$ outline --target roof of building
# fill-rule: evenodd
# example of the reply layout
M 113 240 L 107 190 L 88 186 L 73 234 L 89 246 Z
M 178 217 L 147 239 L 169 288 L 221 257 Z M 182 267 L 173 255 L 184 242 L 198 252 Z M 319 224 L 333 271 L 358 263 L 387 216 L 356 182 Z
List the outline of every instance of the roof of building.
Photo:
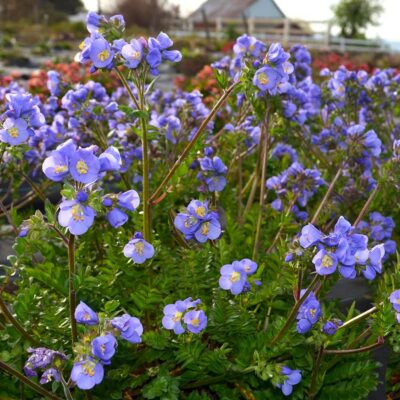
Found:
M 203 18 L 203 11 L 209 19 L 224 18 L 242 18 L 242 16 L 258 18 L 285 18 L 284 14 L 274 0 L 208 0 L 189 16 L 190 19 L 198 20 Z

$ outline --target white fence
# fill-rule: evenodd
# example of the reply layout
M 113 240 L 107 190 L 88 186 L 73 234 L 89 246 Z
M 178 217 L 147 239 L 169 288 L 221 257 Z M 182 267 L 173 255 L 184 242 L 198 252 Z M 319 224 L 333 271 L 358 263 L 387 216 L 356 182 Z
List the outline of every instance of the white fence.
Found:
M 275 42 L 280 42 L 286 46 L 290 46 L 297 43 L 301 43 L 313 49 L 344 52 L 391 52 L 400 50 L 398 49 L 392 49 L 387 43 L 382 40 L 377 40 L 347 39 L 338 37 L 332 34 L 333 26 L 332 21 L 308 21 L 285 19 L 253 19 L 255 18 L 227 19 L 217 18 L 213 20 L 194 21 L 189 19 L 185 21 L 176 21 L 173 25 L 175 29 L 171 33 L 176 36 L 180 37 L 195 36 L 209 38 L 223 39 L 226 35 L 227 29 L 234 29 L 239 33 L 245 32 L 254 35 L 263 40 Z

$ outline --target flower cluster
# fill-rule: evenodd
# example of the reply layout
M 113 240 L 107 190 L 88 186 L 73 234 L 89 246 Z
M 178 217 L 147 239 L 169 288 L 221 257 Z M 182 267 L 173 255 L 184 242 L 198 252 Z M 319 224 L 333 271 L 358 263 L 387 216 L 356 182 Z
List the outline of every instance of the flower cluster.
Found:
M 338 269 L 343 278 L 352 279 L 356 277 L 356 265 L 361 266 L 361 271 L 365 278 L 371 280 L 375 278 L 376 273 L 382 273 L 382 259 L 385 253 L 384 244 L 375 245 L 370 251 L 367 247 L 368 243 L 368 236 L 357 233 L 348 221 L 344 217 L 340 217 L 335 226 L 333 232 L 325 235 L 311 224 L 309 224 L 302 228 L 301 234 L 299 240 L 300 245 L 304 248 L 308 248 L 312 246 L 316 246 L 318 250 L 312 261 L 318 275 L 328 275 L 332 274 Z
M 40 379 L 40 383 L 44 384 L 48 383 L 52 381 L 61 382 L 61 371 L 67 359 L 66 355 L 60 352 L 41 347 L 37 348 L 28 348 L 27 352 L 31 354 L 26 362 L 24 366 L 24 372 L 26 376 L 31 377 L 37 377 L 37 370 L 42 370 L 43 372 Z
M 121 338 L 126 340 L 131 343 L 136 344 L 141 342 L 141 336 L 143 332 L 143 327 L 139 319 L 126 314 L 109 320 L 102 321 L 99 336 L 97 328 L 91 330 L 85 334 L 84 341 L 77 346 L 78 357 L 74 363 L 71 373 L 71 379 L 81 390 L 90 390 L 96 385 L 102 382 L 104 375 L 104 365 L 110 365 L 112 358 L 116 352 L 117 342 L 115 335 L 119 334 Z M 99 316 L 91 308 L 81 301 L 75 311 L 75 318 L 78 323 L 89 326 L 95 327 L 100 324 Z
M 208 206 L 208 202 L 202 202 L 198 200 L 192 200 L 187 207 L 185 212 L 181 212 L 176 215 L 174 222 L 175 227 L 181 232 L 183 233 L 186 240 L 196 240 L 202 244 L 208 240 L 215 240 L 221 235 L 221 227 L 218 213 L 213 211 L 209 211 Z
M 228 264 L 221 267 L 220 272 L 221 276 L 219 280 L 219 285 L 222 289 L 226 290 L 230 290 L 232 294 L 236 295 L 250 290 L 250 284 L 247 280 L 249 275 L 251 275 L 255 273 L 257 269 L 257 263 L 249 259 L 244 259 L 239 261 L 233 261 L 232 264 Z M 254 283 L 258 284 L 258 281 Z
M 106 207 L 111 209 L 107 212 L 106 217 L 107 220 L 113 228 L 117 228 L 125 224 L 128 220 L 128 216 L 121 208 L 128 211 L 135 211 L 140 203 L 140 199 L 138 193 L 134 190 L 130 190 L 125 192 L 115 195 L 117 194 L 108 195 L 103 198 L 102 204 Z
M 227 168 L 221 159 L 217 156 L 212 157 L 213 155 L 213 149 L 209 147 L 204 149 L 205 157 L 198 158 L 198 164 L 201 171 L 197 174 L 197 178 L 201 181 L 203 185 L 198 189 L 201 191 L 207 190 L 211 192 L 219 192 L 223 190 L 226 184 L 226 178 Z
M 28 141 L 34 134 L 34 128 L 39 128 L 45 124 L 45 118 L 40 109 L 40 102 L 38 98 L 33 98 L 30 94 L 26 93 L 13 92 L 5 95 L 7 101 L 6 110 L 0 117 L 0 123 L 3 125 L 0 128 L 0 141 L 13 146 L 19 145 Z
M 287 170 L 283 171 L 280 175 L 269 178 L 266 182 L 266 187 L 269 189 L 274 191 L 278 197 L 270 204 L 276 211 L 283 211 L 284 207 L 284 200 L 291 196 L 295 199 L 291 206 L 291 210 L 298 219 L 303 220 L 307 219 L 308 215 L 306 211 L 301 211 L 297 206 L 305 207 L 310 199 L 316 192 L 320 186 L 325 184 L 325 182 L 322 178 L 318 169 L 304 169 L 300 163 L 294 162 Z
M 182 321 L 186 326 L 187 330 L 192 333 L 197 334 L 206 328 L 207 322 L 207 317 L 202 309 L 197 309 L 198 304 L 202 301 L 199 299 L 192 301 L 191 297 L 184 300 L 178 300 L 173 304 L 169 304 L 164 307 L 164 316 L 162 320 L 162 324 L 165 329 L 173 330 L 175 334 L 181 334 L 185 332 L 185 328 L 182 324 Z
M 297 333 L 304 334 L 311 330 L 314 324 L 316 324 L 322 315 L 321 307 L 319 302 L 312 291 L 300 307 L 299 311 L 296 318 L 297 320 Z M 301 297 L 305 295 L 305 290 L 302 290 L 300 296 Z
M 289 75 L 294 71 L 293 65 L 287 60 L 290 58 L 290 54 L 284 51 L 280 43 L 273 43 L 269 48 L 267 53 L 263 61 L 264 66 L 258 69 L 254 75 L 253 84 L 259 88 L 263 92 L 267 92 L 272 95 L 277 94 L 279 90 L 279 86 L 282 85 L 289 80 Z
M 161 32 L 156 38 L 151 37 L 147 40 L 143 37 L 126 42 L 121 36 L 125 28 L 124 18 L 120 15 L 113 16 L 108 19 L 102 15 L 90 12 L 87 18 L 87 29 L 91 35 L 82 42 L 81 47 L 81 52 L 77 54 L 76 60 L 84 64 L 90 62 L 92 63 L 92 71 L 99 69 L 111 69 L 119 65 L 123 65 L 130 69 L 137 69 L 143 64 L 150 69 L 151 75 L 159 75 L 158 69 L 164 59 L 166 61 L 177 62 L 181 61 L 182 57 L 181 53 L 177 50 L 171 50 L 173 43 L 166 33 Z

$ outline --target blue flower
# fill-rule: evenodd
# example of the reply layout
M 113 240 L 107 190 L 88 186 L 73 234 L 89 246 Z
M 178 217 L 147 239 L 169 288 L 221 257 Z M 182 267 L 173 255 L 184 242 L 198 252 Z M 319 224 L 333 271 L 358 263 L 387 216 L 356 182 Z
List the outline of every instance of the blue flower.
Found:
M 111 325 L 115 328 L 120 332 L 122 338 L 134 344 L 140 343 L 142 341 L 141 336 L 143 332 L 143 327 L 139 319 L 135 317 L 133 317 L 128 314 L 123 314 L 122 316 L 113 318 L 111 321 Z
M 55 150 L 50 155 L 50 156 L 45 159 L 42 166 L 43 173 L 51 180 L 58 182 L 63 181 L 69 172 L 68 159 L 61 151 Z
M 60 382 L 61 380 L 60 372 L 55 368 L 50 368 L 46 370 L 45 370 L 42 375 L 39 382 L 41 384 L 45 384 L 53 381 L 57 382 Z
M 96 325 L 99 323 L 99 319 L 96 313 L 88 306 L 82 301 L 80 301 L 79 305 L 76 307 L 74 315 L 76 321 L 79 323 L 86 325 Z
M 300 307 L 296 319 L 298 320 L 297 325 L 297 329 L 298 333 L 303 334 L 307 333 L 312 327 L 318 321 L 322 315 L 320 304 L 316 298 L 314 293 L 312 291 Z M 301 290 L 301 297 L 303 297 L 305 293 L 305 290 Z
M 283 366 L 281 372 L 285 379 L 283 383 L 284 384 L 280 384 L 276 385 L 282 390 L 282 392 L 285 396 L 289 396 L 292 392 L 293 390 L 293 386 L 298 384 L 301 380 L 302 379 L 301 372 L 300 370 L 293 370 L 286 366 Z
M 400 313 L 400 290 L 396 290 L 392 292 L 389 298 L 390 301 L 395 311 Z
M 189 331 L 195 334 L 199 333 L 206 328 L 207 324 L 207 317 L 204 312 L 203 310 L 192 310 L 188 312 L 187 312 L 184 317 L 184 321 Z
M 63 200 L 59 206 L 60 210 L 58 216 L 58 221 L 61 226 L 68 228 L 69 232 L 74 235 L 81 235 L 87 232 L 94 222 L 95 212 L 91 207 L 83 204 L 77 200 Z
M 245 284 L 247 280 L 247 275 L 241 263 L 235 260 L 232 264 L 228 264 L 221 267 L 220 272 L 221 276 L 219 280 L 219 285 L 222 289 L 226 290 L 230 290 L 232 294 L 237 295 L 242 293 Z
M 81 148 L 71 154 L 69 160 L 69 170 L 72 177 L 75 181 L 87 184 L 95 182 L 99 178 L 100 166 L 100 162 L 98 158 L 94 155 L 92 151 L 88 149 L 83 149 Z
M 7 118 L 3 124 L 2 129 L 0 129 L 0 140 L 3 142 L 13 146 L 19 145 L 27 141 L 33 133 L 32 129 L 29 129 L 27 123 L 24 119 L 20 118 L 15 119 L 11 118 Z
M 96 362 L 93 358 L 87 357 L 85 360 L 74 363 L 71 373 L 70 379 L 77 385 L 79 389 L 86 390 L 90 390 L 97 384 L 101 383 L 104 377 L 104 369 L 101 363 Z
M 134 262 L 138 264 L 142 264 L 148 259 L 152 258 L 154 255 L 154 249 L 153 245 L 144 240 L 142 235 L 140 232 L 136 232 L 133 239 L 128 242 L 125 246 L 123 250 L 123 254 Z
M 316 244 L 322 239 L 323 235 L 321 231 L 320 231 L 311 224 L 308 224 L 302 228 L 301 233 L 299 240 L 300 245 L 304 248 L 307 248 Z
M 125 60 L 125 66 L 131 69 L 135 69 L 138 67 L 142 60 L 143 56 L 143 48 L 142 44 L 139 40 L 133 39 L 132 39 L 130 43 L 123 46 L 121 50 L 121 54 L 122 56 Z
M 162 320 L 162 324 L 164 328 L 169 330 L 173 330 L 175 334 L 181 334 L 185 332 L 185 329 L 182 325 L 182 319 L 185 311 L 196 306 L 200 301 L 199 299 L 194 301 L 190 297 L 182 301 L 181 299 L 177 301 L 173 304 L 169 304 L 164 307 L 164 316 Z
M 115 354 L 117 342 L 114 336 L 110 333 L 106 333 L 105 335 L 99 336 L 92 340 L 91 347 L 91 351 L 93 355 L 98 358 L 104 363 L 108 363 Z
M 122 165 L 122 161 L 121 156 L 118 149 L 112 146 L 109 147 L 109 148 L 105 150 L 102 154 L 99 155 L 98 159 L 100 163 L 100 172 L 107 171 L 119 171 Z
M 107 68 L 112 64 L 114 56 L 114 52 L 111 47 L 107 40 L 102 37 L 103 36 L 98 36 L 92 40 L 90 44 L 89 55 L 90 58 L 96 68 Z
M 107 220 L 113 228 L 117 228 L 125 224 L 128 220 L 128 215 L 119 209 L 118 208 L 114 208 L 106 214 L 106 218 Z
M 254 74 L 253 84 L 259 88 L 263 92 L 267 91 L 271 94 L 275 94 L 277 86 L 280 81 L 281 77 L 280 73 L 274 68 L 268 66 L 264 66 L 256 71 L 255 76 Z

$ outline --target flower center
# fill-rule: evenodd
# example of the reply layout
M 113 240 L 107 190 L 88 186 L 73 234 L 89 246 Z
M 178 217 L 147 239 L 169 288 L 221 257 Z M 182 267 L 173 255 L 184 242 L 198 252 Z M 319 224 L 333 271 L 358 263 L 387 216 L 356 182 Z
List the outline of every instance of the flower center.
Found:
M 7 130 L 7 131 L 10 136 L 15 138 L 19 136 L 19 131 L 17 127 L 12 127 Z
M 316 309 L 312 308 L 309 310 L 309 312 L 312 318 L 313 317 L 316 315 Z
M 136 252 L 140 255 L 143 255 L 144 251 L 144 243 L 142 242 L 138 242 L 136 243 L 135 244 L 135 248 Z
M 72 207 L 72 216 L 75 221 L 82 221 L 85 219 L 83 211 L 80 205 L 78 204 L 77 204 Z M 85 317 L 90 314 L 85 313 Z M 90 315 L 89 318 L 90 320 Z
M 241 276 L 239 272 L 235 271 L 233 272 L 232 273 L 230 279 L 231 282 L 235 282 L 239 281 Z
M 85 375 L 89 375 L 91 378 L 94 374 L 94 370 L 95 364 L 93 362 L 89 361 L 88 361 L 82 366 L 82 370 Z
M 325 268 L 329 268 L 333 265 L 333 261 L 332 257 L 326 254 L 325 254 L 322 259 L 321 264 L 322 267 Z
M 267 75 L 264 73 L 262 73 L 258 75 L 258 80 L 260 84 L 265 85 L 269 83 L 269 79 Z
M 132 59 L 135 60 L 139 60 L 141 56 L 141 53 L 138 51 L 134 51 L 132 54 Z
M 195 217 L 190 216 L 190 217 L 185 220 L 184 224 L 185 228 L 189 228 L 194 225 L 195 225 L 197 221 Z
M 194 326 L 199 326 L 200 322 L 201 321 L 197 318 L 193 318 L 195 319 L 192 319 L 191 324 Z
M 183 314 L 182 312 L 177 311 L 174 316 L 173 319 L 174 322 L 176 322 L 180 321 Z
M 100 52 L 97 57 L 100 61 L 104 62 L 105 61 L 109 58 L 110 54 L 111 53 L 107 50 L 104 50 Z
M 67 170 L 67 166 L 65 165 L 60 165 L 56 166 L 54 170 L 55 170 L 55 173 L 60 174 L 66 171 Z
M 203 217 L 206 215 L 206 210 L 204 206 L 200 206 L 196 208 L 195 211 L 198 216 Z
M 207 235 L 209 232 L 209 222 L 204 222 L 206 223 L 203 223 L 201 228 L 201 232 L 203 235 Z
M 76 163 L 76 168 L 79 174 L 85 174 L 87 173 L 89 169 L 87 164 L 82 160 L 81 160 Z
M 104 354 L 105 352 L 105 346 L 106 345 L 102 344 L 100 346 L 101 353 Z

